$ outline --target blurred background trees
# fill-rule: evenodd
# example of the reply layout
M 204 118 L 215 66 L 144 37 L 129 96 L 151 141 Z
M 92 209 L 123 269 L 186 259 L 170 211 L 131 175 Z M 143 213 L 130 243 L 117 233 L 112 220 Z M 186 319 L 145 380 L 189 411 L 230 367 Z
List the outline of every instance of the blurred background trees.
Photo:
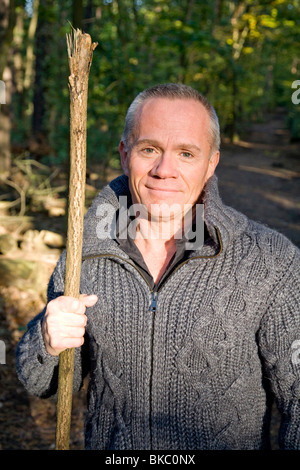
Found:
M 95 51 L 90 76 L 88 122 L 88 159 L 108 165 L 118 165 L 117 149 L 127 107 L 138 92 L 153 84 L 172 81 L 189 84 L 207 95 L 219 114 L 223 135 L 232 140 L 246 136 L 249 123 L 263 121 L 264 115 L 280 107 L 285 108 L 292 139 L 300 139 L 300 109 L 291 102 L 291 83 L 300 77 L 299 37 L 300 33 L 300 0 L 214 0 L 210 2 L 191 0 L 73 0 L 0 0 L 0 77 L 6 85 L 6 103 L 0 105 L 0 173 L 8 172 L 14 158 L 24 153 L 46 165 L 59 165 L 67 161 L 69 149 L 69 114 L 68 69 L 65 35 L 73 25 L 89 33 L 99 44 Z

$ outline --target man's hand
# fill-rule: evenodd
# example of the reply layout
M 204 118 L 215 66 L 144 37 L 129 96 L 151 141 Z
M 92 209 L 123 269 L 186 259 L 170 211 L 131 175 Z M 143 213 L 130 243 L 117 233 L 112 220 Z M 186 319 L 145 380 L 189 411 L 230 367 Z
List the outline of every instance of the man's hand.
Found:
M 47 352 L 53 356 L 57 356 L 66 349 L 78 347 L 82 345 L 84 341 L 85 327 L 87 322 L 86 307 L 90 307 L 94 305 L 98 299 L 96 295 L 80 295 L 79 299 L 66 296 L 61 296 L 49 302 L 46 310 L 42 324 L 42 332 L 45 345 Z

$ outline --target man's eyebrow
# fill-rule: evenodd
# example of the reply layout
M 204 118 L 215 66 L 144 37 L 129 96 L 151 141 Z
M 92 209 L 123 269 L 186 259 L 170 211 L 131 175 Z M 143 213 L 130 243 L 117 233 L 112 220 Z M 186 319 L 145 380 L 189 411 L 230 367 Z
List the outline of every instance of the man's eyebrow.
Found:
M 152 145 L 158 147 L 160 147 L 160 145 L 158 141 L 150 139 L 140 139 L 142 140 L 137 140 L 133 143 L 133 147 L 144 145 Z
M 181 149 L 191 150 L 193 151 L 202 152 L 202 149 L 198 146 L 194 144 L 190 143 L 180 143 L 176 145 L 176 148 Z
M 158 141 L 150 139 L 142 139 L 135 142 L 134 141 L 133 147 L 144 145 L 151 145 L 161 148 L 161 144 Z M 178 143 L 180 144 L 176 144 L 176 149 L 184 149 L 193 151 L 202 152 L 202 149 L 196 145 L 191 143 Z

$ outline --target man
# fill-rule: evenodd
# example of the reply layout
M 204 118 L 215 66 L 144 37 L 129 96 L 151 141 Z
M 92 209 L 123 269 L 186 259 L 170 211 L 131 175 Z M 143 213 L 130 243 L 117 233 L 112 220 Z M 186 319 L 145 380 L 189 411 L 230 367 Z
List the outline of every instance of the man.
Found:
M 245 216 L 223 204 L 218 194 L 215 170 L 218 163 L 220 142 L 218 120 L 213 108 L 197 91 L 183 85 L 167 84 L 150 88 L 139 95 L 129 109 L 119 148 L 124 175 L 111 182 L 95 199 L 85 218 L 80 300 L 63 297 L 65 253 L 60 259 L 49 284 L 49 301 L 44 311 L 31 322 L 18 347 L 17 368 L 20 379 L 30 392 L 44 397 L 56 393 L 58 356 L 65 348 L 76 347 L 74 389 L 78 391 L 85 375 L 89 372 L 88 410 L 85 429 L 86 449 L 151 449 L 155 450 L 222 449 L 264 449 L 269 447 L 270 408 L 274 396 L 282 415 L 280 446 L 285 449 L 300 449 L 300 366 L 297 352 L 300 336 L 299 295 L 299 250 L 282 235 L 250 220 Z M 197 207 L 204 206 L 203 243 L 192 243 L 199 224 Z M 125 197 L 129 216 L 124 224 L 124 208 L 120 203 Z M 184 221 L 189 214 L 188 230 L 184 230 Z M 131 206 L 139 208 L 130 213 Z

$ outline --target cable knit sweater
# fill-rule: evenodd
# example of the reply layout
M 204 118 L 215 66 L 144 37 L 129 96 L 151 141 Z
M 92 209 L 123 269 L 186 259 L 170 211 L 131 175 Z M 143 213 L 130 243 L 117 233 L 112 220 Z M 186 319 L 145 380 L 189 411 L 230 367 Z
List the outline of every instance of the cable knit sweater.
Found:
M 128 195 L 128 180 L 123 175 L 104 188 L 94 201 L 85 218 L 81 292 L 90 294 L 96 293 L 100 300 L 87 311 L 88 321 L 84 346 L 75 350 L 74 391 L 79 389 L 85 374 L 89 373 L 88 408 L 85 429 L 86 449 L 142 449 L 165 450 L 218 449 L 263 449 L 269 446 L 270 404 L 274 396 L 281 413 L 280 446 L 285 449 L 300 449 L 300 361 L 298 351 L 300 339 L 299 290 L 299 250 L 282 235 L 249 219 L 235 210 L 224 205 L 219 197 L 216 176 L 210 179 L 203 190 L 204 216 L 209 235 L 201 249 L 189 253 L 188 258 L 175 269 L 161 285 L 155 303 L 151 287 L 134 263 L 113 239 L 98 240 L 97 227 L 101 216 L 97 209 L 102 203 L 109 203 L 117 209 L 119 195 Z M 17 369 L 19 377 L 30 393 L 45 397 L 56 394 L 58 359 L 46 353 L 41 333 L 42 311 L 29 325 L 17 348 Z M 63 293 L 65 257 L 63 253 L 49 283 L 49 300 Z

